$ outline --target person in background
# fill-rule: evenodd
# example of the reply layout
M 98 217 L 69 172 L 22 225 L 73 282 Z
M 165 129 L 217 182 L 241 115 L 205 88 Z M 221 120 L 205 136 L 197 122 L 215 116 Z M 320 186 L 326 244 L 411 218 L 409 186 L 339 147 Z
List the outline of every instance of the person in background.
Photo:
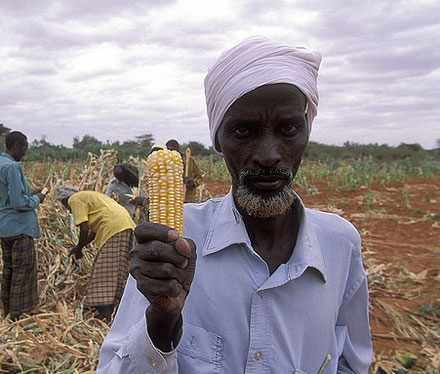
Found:
M 144 192 L 142 190 L 139 186 L 139 173 L 137 168 L 130 164 L 127 163 L 115 165 L 113 169 L 114 176 L 108 183 L 105 194 L 110 197 L 115 199 L 120 204 L 129 212 L 132 217 L 135 217 L 136 208 L 143 206 L 145 198 Z M 133 197 L 135 191 L 134 188 L 138 189 L 139 196 Z
M 205 91 L 211 139 L 215 150 L 223 155 L 233 186 L 227 196 L 209 200 L 202 204 L 184 204 L 183 238 L 176 230 L 161 224 L 143 223 L 134 230 L 138 244 L 130 251 L 131 262 L 130 275 L 117 315 L 101 349 L 97 373 L 168 373 L 191 374 L 222 373 L 254 373 L 367 374 L 373 355 L 369 325 L 367 278 L 362 263 L 360 235 L 353 225 L 339 216 L 306 208 L 292 186 L 309 139 L 318 104 L 317 78 L 321 55 L 317 52 L 260 37 L 251 37 L 223 53 L 211 68 L 205 79 Z
M 85 300 L 84 305 L 94 310 L 98 318 L 110 323 L 112 314 L 120 301 L 128 274 L 129 266 L 128 253 L 133 246 L 133 231 L 136 225 L 129 215 L 128 211 L 111 198 L 99 192 L 93 191 L 78 191 L 78 188 L 71 186 L 57 188 L 57 199 L 72 213 L 75 225 L 80 229 L 79 239 L 77 245 L 71 249 L 69 255 L 73 255 L 76 260 L 83 258 L 83 248 L 94 240 L 99 250 L 94 262 Z
M 167 149 L 167 147 L 165 145 L 157 143 L 154 143 L 149 153 L 150 154 L 156 151 L 163 150 L 163 149 Z
M 32 311 L 38 305 L 37 258 L 33 239 L 40 237 L 40 231 L 35 210 L 44 200 L 45 196 L 40 190 L 30 192 L 26 179 L 18 163 L 26 154 L 28 147 L 27 137 L 21 132 L 13 131 L 6 138 L 6 151 L 0 155 L 0 232 L 3 266 L 1 289 L 1 298 L 4 316 L 9 315 L 12 320 L 17 320 L 23 313 Z
M 203 178 L 195 160 L 192 156 L 186 157 L 186 155 L 182 155 L 184 163 L 184 174 L 183 178 L 185 186 L 185 192 L 184 203 L 196 203 L 196 197 L 197 187 L 200 186 L 203 181 Z M 166 145 L 169 150 L 174 150 L 180 153 L 180 146 L 178 142 L 174 139 L 167 141 Z

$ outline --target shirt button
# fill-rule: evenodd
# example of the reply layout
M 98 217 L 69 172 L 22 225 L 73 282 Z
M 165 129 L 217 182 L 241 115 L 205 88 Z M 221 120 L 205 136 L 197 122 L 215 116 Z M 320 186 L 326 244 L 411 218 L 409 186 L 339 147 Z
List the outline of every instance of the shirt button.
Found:
M 262 353 L 260 352 L 256 352 L 254 355 L 254 356 L 256 360 L 260 360 L 262 357 Z
M 158 362 L 155 360 L 151 360 L 150 365 L 151 363 L 152 368 L 156 369 L 156 367 L 157 369 L 159 365 Z
M 264 290 L 260 290 L 257 292 L 260 297 L 264 295 L 265 291 Z

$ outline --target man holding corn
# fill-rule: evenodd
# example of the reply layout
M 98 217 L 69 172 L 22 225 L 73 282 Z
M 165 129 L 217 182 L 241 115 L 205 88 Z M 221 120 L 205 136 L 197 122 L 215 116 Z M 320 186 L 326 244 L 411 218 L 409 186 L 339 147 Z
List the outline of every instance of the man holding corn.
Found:
M 367 279 L 362 265 L 360 236 L 354 227 L 342 217 L 305 208 L 291 187 L 309 138 L 318 103 L 317 75 L 321 57 L 319 53 L 258 37 L 251 37 L 223 53 L 210 70 L 205 80 L 205 90 L 211 137 L 215 149 L 224 156 L 232 181 L 231 192 L 224 197 L 210 200 L 200 205 L 186 204 L 183 217 L 183 237 L 167 226 L 151 223 L 140 224 L 135 231 L 138 244 L 131 252 L 131 272 L 118 313 L 101 350 L 98 373 L 280 373 L 367 373 L 372 359 L 372 348 L 369 328 Z
M 12 320 L 18 319 L 23 313 L 32 311 L 38 303 L 37 266 L 37 259 L 34 244 L 34 238 L 40 237 L 40 231 L 35 210 L 46 196 L 38 190 L 31 193 L 24 175 L 18 163 L 25 155 L 28 148 L 27 137 L 21 132 L 13 131 L 6 138 L 6 151 L 0 155 L 0 233 L 3 263 L 1 290 L 1 298 L 3 306 L 3 313 L 5 317 L 9 314 Z

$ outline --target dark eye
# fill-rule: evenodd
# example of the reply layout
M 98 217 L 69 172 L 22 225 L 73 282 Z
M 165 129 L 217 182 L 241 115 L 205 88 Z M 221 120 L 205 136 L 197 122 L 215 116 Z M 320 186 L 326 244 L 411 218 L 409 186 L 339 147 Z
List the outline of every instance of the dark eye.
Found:
M 233 133 L 236 137 L 240 138 L 243 138 L 249 136 L 251 133 L 250 129 L 248 127 L 244 126 L 238 126 L 240 127 L 236 127 L 233 131 Z
M 293 124 L 283 124 L 279 129 L 280 133 L 284 134 L 282 135 L 290 136 L 294 135 L 298 130 L 298 127 Z

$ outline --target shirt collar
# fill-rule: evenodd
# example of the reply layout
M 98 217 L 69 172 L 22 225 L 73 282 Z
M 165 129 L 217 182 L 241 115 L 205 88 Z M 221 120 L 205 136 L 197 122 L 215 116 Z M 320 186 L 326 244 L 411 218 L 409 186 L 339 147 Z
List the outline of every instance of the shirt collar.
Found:
M 207 239 L 203 248 L 202 253 L 203 256 L 217 252 L 234 244 L 247 244 L 251 249 L 250 241 L 242 218 L 235 206 L 232 195 L 232 190 L 230 190 L 228 194 L 221 200 L 220 205 L 214 212 L 214 218 L 208 230 Z M 225 233 L 229 233 L 226 236 Z
M 247 231 L 242 218 L 235 205 L 232 194 L 232 189 L 221 201 L 220 206 L 215 210 L 214 217 L 208 230 L 207 239 L 202 250 L 202 256 L 213 254 L 234 244 L 245 244 L 250 250 L 252 246 Z M 297 195 L 300 205 L 300 214 L 301 220 L 296 245 L 292 255 L 286 265 L 288 267 L 289 277 L 293 279 L 299 276 L 309 267 L 315 268 L 321 275 L 324 282 L 326 282 L 326 269 L 324 259 L 317 238 L 315 230 L 308 217 L 307 211 L 298 195 Z
M 324 282 L 327 282 L 326 272 L 326 268 L 322 251 L 318 241 L 316 232 L 310 220 L 307 210 L 298 195 L 297 197 L 300 203 L 300 212 L 301 220 L 296 245 L 292 255 L 287 264 L 291 278 L 295 278 L 302 274 L 307 267 L 315 268 L 321 275 Z
M 2 155 L 1 156 L 8 158 L 13 161 L 16 162 L 16 161 L 12 156 L 5 152 L 4 152 L 0 154 Z

